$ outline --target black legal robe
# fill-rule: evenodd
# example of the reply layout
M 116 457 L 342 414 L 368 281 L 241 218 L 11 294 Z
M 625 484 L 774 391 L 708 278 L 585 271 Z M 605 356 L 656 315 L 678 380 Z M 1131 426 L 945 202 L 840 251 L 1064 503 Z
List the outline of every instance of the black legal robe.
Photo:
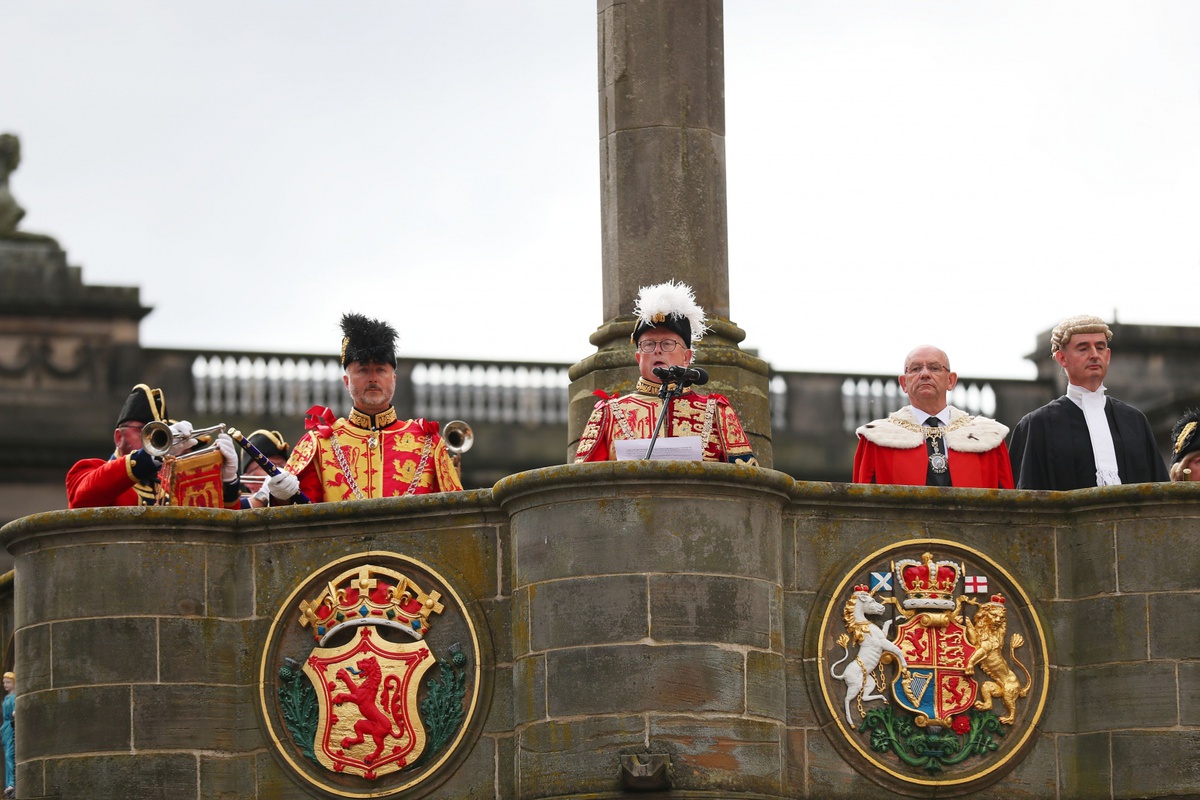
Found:
M 1065 395 L 1026 415 L 1013 430 L 1009 449 L 1017 489 L 1069 490 L 1096 486 L 1096 464 L 1084 412 Z M 1139 409 L 1108 396 L 1105 411 L 1112 436 L 1119 474 L 1123 484 L 1168 481 L 1169 476 L 1148 422 Z

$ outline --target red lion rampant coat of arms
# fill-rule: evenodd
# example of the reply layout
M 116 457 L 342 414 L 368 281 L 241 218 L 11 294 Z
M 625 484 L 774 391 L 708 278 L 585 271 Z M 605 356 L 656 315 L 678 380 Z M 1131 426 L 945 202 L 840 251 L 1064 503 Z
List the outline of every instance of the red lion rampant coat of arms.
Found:
M 394 644 L 379 639 L 370 627 L 359 627 L 352 642 L 339 648 L 316 648 L 304 664 L 304 671 L 318 690 L 319 720 L 314 748 L 318 761 L 327 768 L 337 771 L 350 770 L 370 779 L 401 769 L 420 757 L 427 740 L 418 714 L 415 690 L 425 672 L 436 660 L 422 643 Z
M 300 603 L 301 624 L 309 628 L 318 644 L 304 661 L 303 670 L 315 689 L 319 715 L 313 742 L 313 755 L 325 769 L 359 775 L 370 780 L 404 768 L 419 759 L 426 746 L 426 734 L 417 706 L 417 691 L 424 673 L 437 661 L 423 639 L 429 628 L 429 615 L 443 611 L 438 592 L 426 593 L 404 575 L 367 566 L 343 574 L 313 601 Z M 379 632 L 387 628 L 415 641 L 391 642 Z M 351 630 L 352 638 L 339 645 L 325 646 Z
M 374 550 L 340 557 L 313 572 L 293 590 L 274 618 L 260 662 L 259 703 L 276 755 L 294 777 L 324 797 L 373 798 L 417 796 L 415 788 L 452 769 L 454 755 L 477 738 L 482 729 L 481 694 L 486 690 L 477 620 L 452 583 L 430 567 L 403 554 Z

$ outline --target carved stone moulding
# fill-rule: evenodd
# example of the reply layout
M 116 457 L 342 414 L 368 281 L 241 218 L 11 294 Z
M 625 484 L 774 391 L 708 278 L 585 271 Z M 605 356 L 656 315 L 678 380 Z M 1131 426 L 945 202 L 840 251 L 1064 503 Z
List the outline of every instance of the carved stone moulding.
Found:
M 90 375 L 90 370 L 97 353 L 97 347 L 86 338 L 77 336 L 9 335 L 0 335 L 0 376 L 17 377 L 37 374 L 58 379 L 73 379 Z

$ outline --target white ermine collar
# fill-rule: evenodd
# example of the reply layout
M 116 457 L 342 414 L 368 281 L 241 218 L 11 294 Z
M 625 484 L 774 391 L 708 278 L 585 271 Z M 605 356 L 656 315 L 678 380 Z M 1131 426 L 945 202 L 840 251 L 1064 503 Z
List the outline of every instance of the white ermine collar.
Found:
M 951 424 L 942 428 L 945 442 L 950 450 L 975 453 L 987 452 L 1002 444 L 1010 429 L 996 421 L 983 417 L 973 417 L 950 405 Z M 883 419 L 879 419 L 857 428 L 857 435 L 879 446 L 894 449 L 910 449 L 924 445 L 926 437 L 922 423 L 927 414 L 919 421 L 912 412 L 912 406 L 906 406 Z

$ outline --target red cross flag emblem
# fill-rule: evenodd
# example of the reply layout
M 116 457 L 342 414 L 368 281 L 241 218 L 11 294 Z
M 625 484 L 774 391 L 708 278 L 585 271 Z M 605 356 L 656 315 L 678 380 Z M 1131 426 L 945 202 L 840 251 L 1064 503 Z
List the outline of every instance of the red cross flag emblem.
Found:
M 988 581 L 986 576 L 982 575 L 968 575 L 964 577 L 964 592 L 972 594 L 986 594 L 988 591 Z

